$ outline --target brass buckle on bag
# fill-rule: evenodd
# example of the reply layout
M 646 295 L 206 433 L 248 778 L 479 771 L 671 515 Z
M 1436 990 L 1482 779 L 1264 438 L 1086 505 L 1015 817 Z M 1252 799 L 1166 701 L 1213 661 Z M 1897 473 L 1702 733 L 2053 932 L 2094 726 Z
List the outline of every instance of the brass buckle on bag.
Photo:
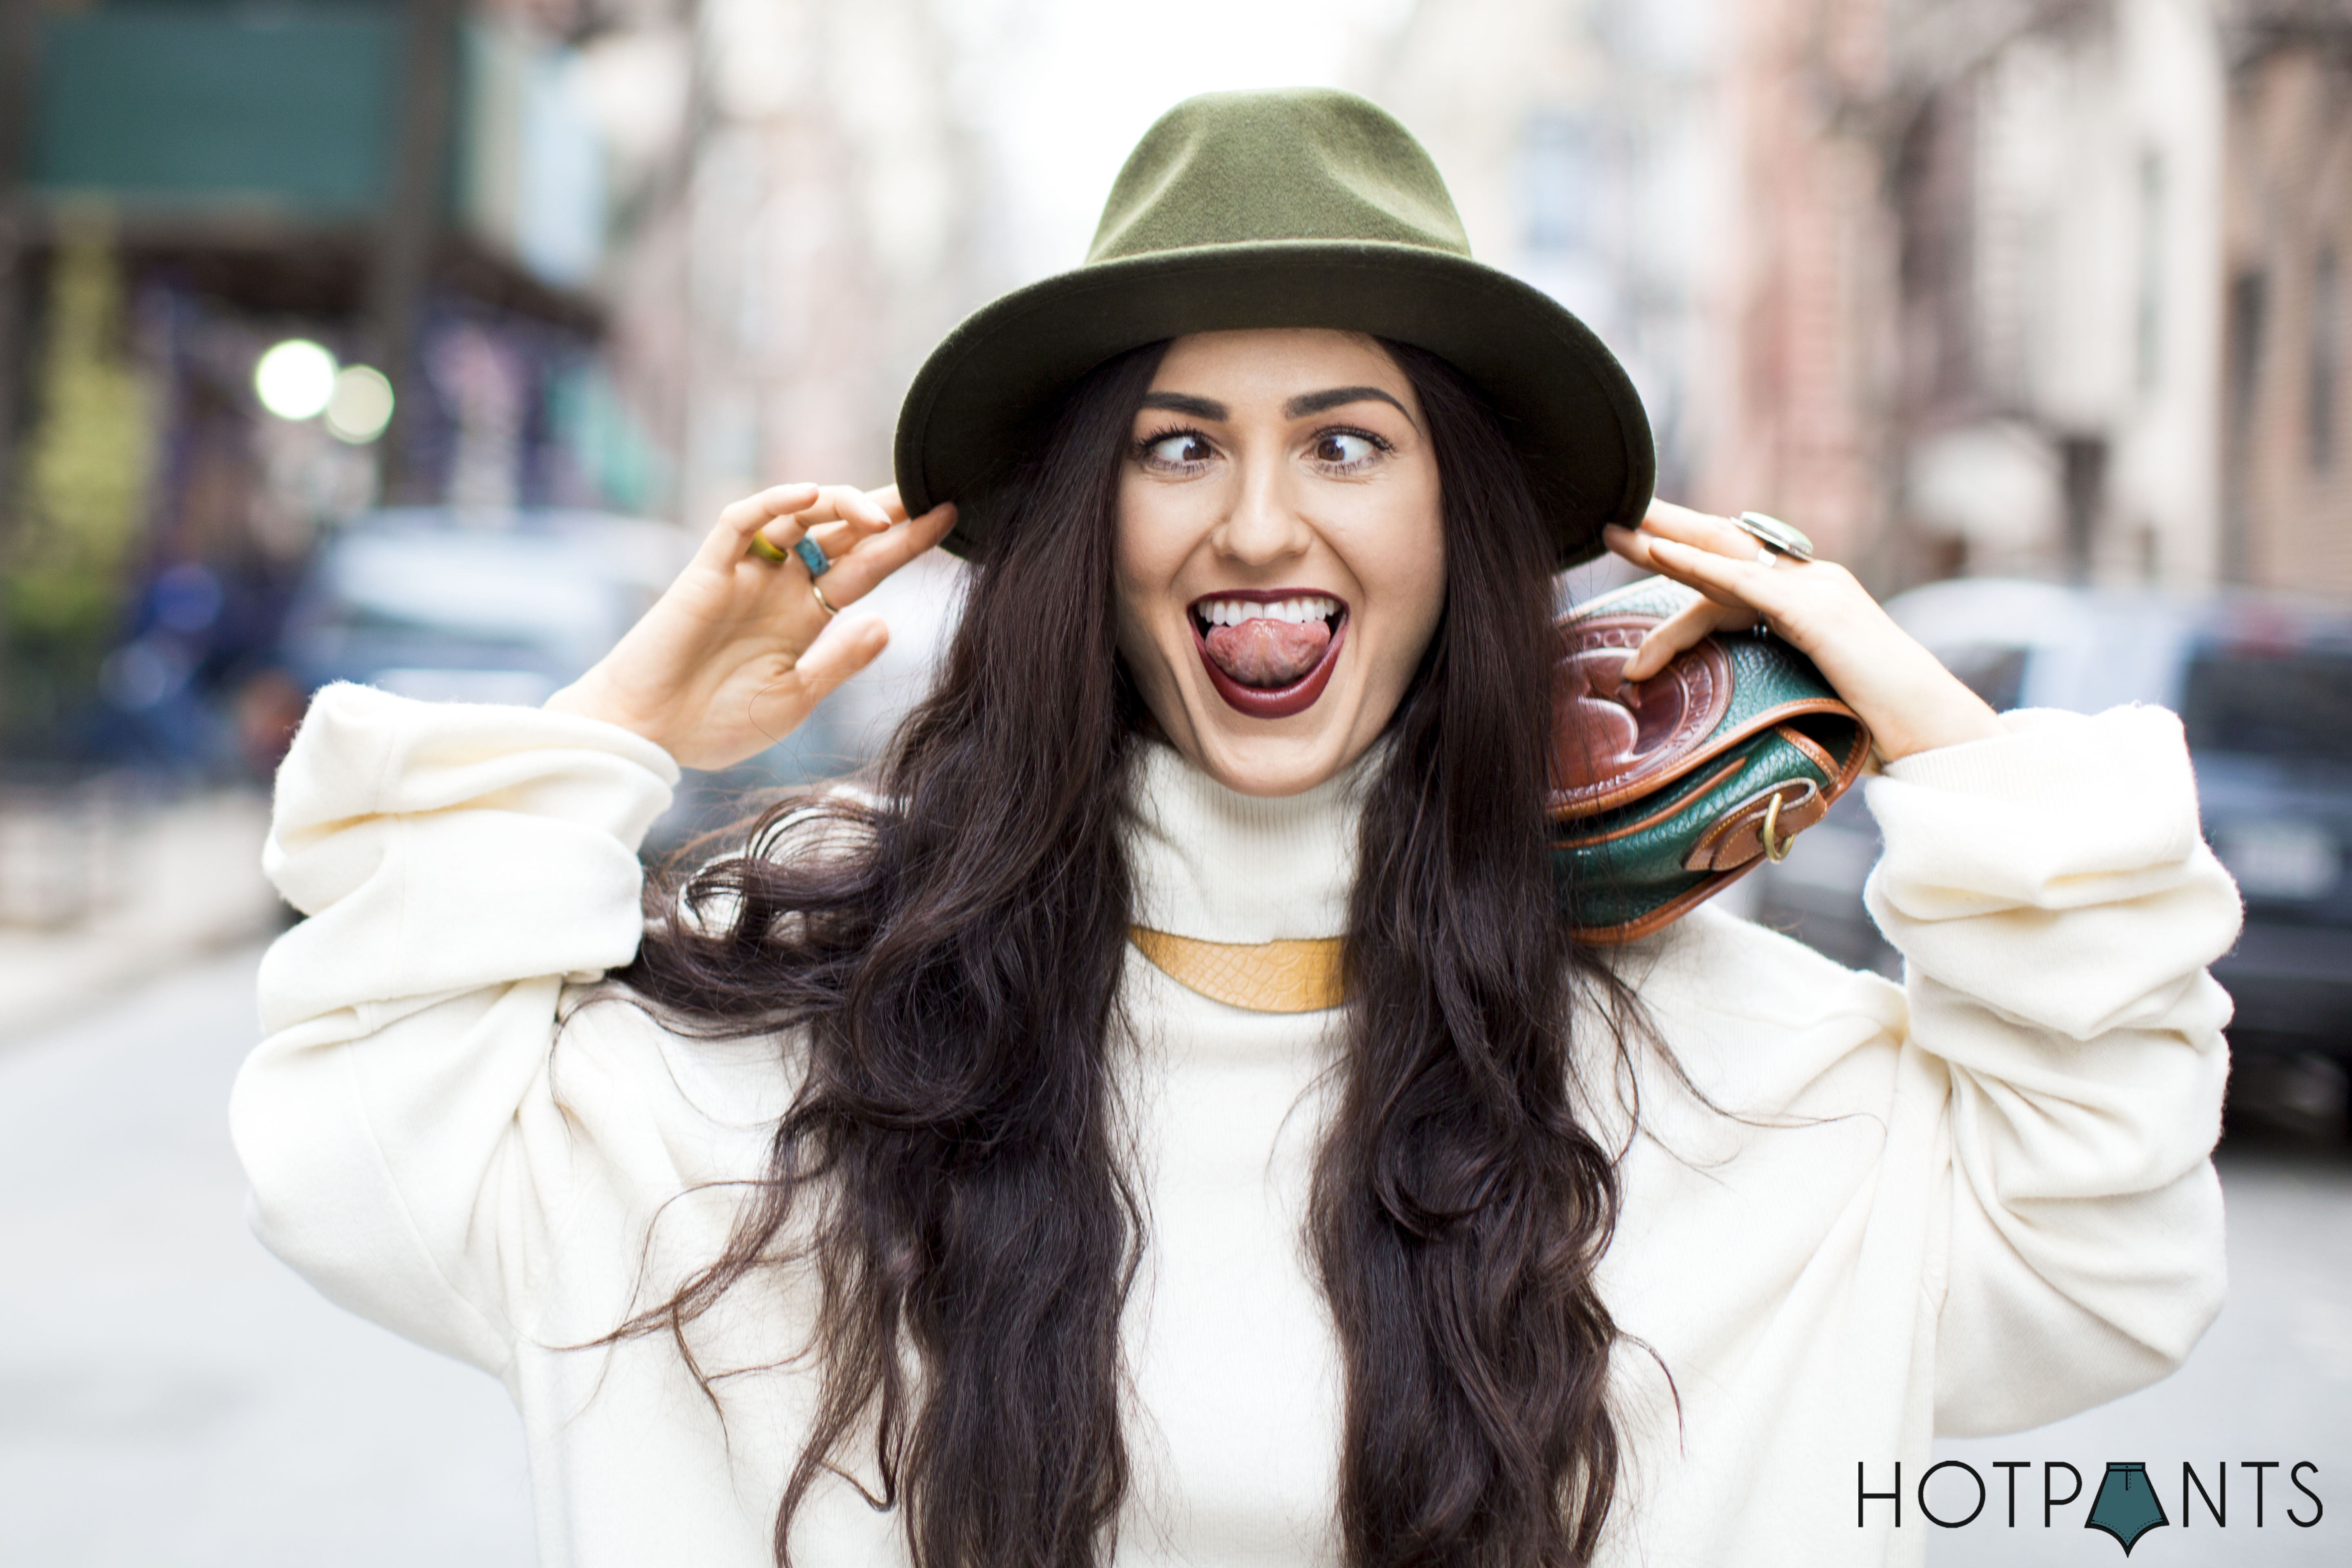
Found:
M 1794 835 L 1783 839 L 1776 837 L 1778 819 L 1782 798 L 1777 788 L 1771 795 L 1759 834 L 1761 847 L 1764 854 L 1770 862 L 1777 864 L 1784 860 L 1792 848 Z

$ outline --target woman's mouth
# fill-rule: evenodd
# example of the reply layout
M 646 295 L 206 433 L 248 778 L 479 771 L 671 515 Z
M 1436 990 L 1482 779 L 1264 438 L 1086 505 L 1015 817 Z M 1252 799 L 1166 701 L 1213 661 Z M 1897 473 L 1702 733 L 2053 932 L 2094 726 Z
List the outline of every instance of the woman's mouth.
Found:
M 1231 708 L 1254 718 L 1279 719 L 1303 712 L 1320 697 L 1335 668 L 1349 615 L 1348 605 L 1335 596 L 1309 590 L 1275 590 L 1205 595 L 1190 605 L 1188 618 L 1212 685 Z

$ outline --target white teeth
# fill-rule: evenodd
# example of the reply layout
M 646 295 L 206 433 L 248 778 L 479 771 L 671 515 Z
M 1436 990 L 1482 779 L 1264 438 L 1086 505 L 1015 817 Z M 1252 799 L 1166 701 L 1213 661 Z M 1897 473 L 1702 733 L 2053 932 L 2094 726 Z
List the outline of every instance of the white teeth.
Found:
M 1201 614 L 1211 626 L 1237 626 L 1251 618 L 1264 618 L 1296 624 L 1328 618 L 1339 613 L 1339 602 L 1325 595 L 1294 597 L 1281 601 L 1265 601 L 1234 598 L 1209 601 L 1201 606 Z

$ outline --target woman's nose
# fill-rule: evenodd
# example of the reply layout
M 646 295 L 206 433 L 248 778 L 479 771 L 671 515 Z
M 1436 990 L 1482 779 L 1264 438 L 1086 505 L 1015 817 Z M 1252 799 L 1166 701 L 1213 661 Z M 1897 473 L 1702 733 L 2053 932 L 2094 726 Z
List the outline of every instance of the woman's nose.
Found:
M 1289 494 L 1279 464 L 1244 465 L 1234 506 L 1217 530 L 1212 542 L 1221 553 L 1243 565 L 1264 566 L 1307 552 L 1313 534 Z

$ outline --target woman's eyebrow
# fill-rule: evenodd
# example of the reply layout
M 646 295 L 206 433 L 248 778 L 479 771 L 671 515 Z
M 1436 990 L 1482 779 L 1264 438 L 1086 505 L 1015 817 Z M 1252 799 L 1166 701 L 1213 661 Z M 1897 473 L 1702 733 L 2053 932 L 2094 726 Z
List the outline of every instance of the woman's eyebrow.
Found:
M 1213 400 L 1174 392 L 1150 392 L 1142 398 L 1141 406 L 1179 413 L 1212 421 L 1223 421 L 1229 418 L 1230 411 L 1226 405 Z
M 1378 400 L 1390 404 L 1411 419 L 1411 414 L 1394 395 L 1378 387 L 1365 385 L 1336 388 L 1301 395 L 1285 403 L 1282 411 L 1284 417 L 1293 419 L 1303 417 L 1352 403 L 1366 400 Z

